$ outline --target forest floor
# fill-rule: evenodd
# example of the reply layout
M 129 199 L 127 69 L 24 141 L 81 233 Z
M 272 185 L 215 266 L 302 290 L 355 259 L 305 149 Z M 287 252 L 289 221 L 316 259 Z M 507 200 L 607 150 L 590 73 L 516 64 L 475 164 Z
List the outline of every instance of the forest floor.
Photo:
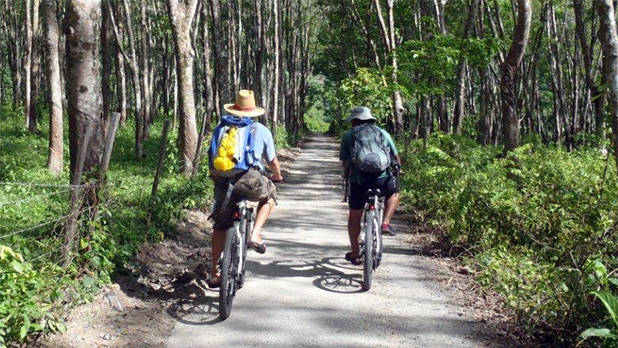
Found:
M 217 292 L 207 289 L 204 283 L 209 256 L 210 225 L 205 211 L 189 211 L 173 237 L 156 244 L 144 244 L 130 270 L 101 292 L 93 302 L 75 308 L 67 318 L 67 332 L 40 340 L 44 347 L 122 347 L 167 346 L 171 347 L 230 346 L 309 346 L 316 347 L 355 346 L 364 347 L 391 346 L 505 346 L 515 344 L 509 334 L 508 316 L 499 310 L 499 301 L 495 296 L 478 294 L 472 275 L 456 259 L 443 257 L 430 232 L 420 226 L 397 223 L 398 236 L 385 238 L 385 254 L 382 265 L 376 272 L 372 289 L 362 293 L 360 286 L 362 268 L 347 264 L 342 257 L 347 250 L 346 207 L 341 201 L 341 182 L 335 139 L 323 136 L 311 136 L 303 149 L 282 152 L 286 182 L 280 189 L 278 206 L 265 230 L 265 240 L 269 248 L 265 255 L 249 254 L 247 284 L 238 294 L 231 317 L 222 323 L 217 318 Z

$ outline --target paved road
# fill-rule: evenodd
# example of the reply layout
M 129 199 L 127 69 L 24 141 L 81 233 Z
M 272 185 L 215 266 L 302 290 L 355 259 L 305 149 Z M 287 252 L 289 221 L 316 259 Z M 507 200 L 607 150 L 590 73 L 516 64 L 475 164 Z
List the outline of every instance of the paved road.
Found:
M 278 209 L 268 224 L 264 234 L 268 249 L 265 255 L 249 254 L 247 284 L 237 295 L 230 318 L 223 322 L 218 321 L 216 305 L 218 292 L 207 291 L 203 306 L 189 309 L 187 314 L 180 318 L 168 342 L 168 347 L 264 347 L 465 347 L 475 347 L 486 345 L 473 334 L 478 325 L 469 320 L 463 308 L 448 304 L 448 295 L 438 290 L 427 263 L 398 237 L 385 239 L 385 253 L 382 265 L 374 276 L 373 287 L 369 292 L 362 292 L 360 286 L 362 270 L 345 262 L 342 258 L 348 247 L 346 228 L 346 205 L 341 202 L 340 166 L 337 159 L 338 147 L 334 139 L 324 136 L 313 136 L 307 141 L 305 149 L 294 164 L 287 184 L 280 188 Z

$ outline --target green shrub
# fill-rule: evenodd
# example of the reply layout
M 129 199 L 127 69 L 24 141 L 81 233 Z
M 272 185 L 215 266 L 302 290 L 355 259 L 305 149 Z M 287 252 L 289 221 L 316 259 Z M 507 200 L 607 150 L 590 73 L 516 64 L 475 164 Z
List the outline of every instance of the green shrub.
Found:
M 62 327 L 58 320 L 58 311 L 54 304 L 66 300 L 76 304 L 88 301 L 102 285 L 109 283 L 114 274 L 123 270 L 125 264 L 131 262 L 140 245 L 147 241 L 156 241 L 175 232 L 175 224 L 182 216 L 183 209 L 202 207 L 210 201 L 212 185 L 204 164 L 195 179 L 187 179 L 179 173 L 180 164 L 176 142 L 176 130 L 171 131 L 167 142 L 168 149 L 158 195 L 153 199 L 150 194 L 161 140 L 162 123 L 159 119 L 150 130 L 150 136 L 144 144 L 145 158 L 136 158 L 134 154 L 134 123 L 130 121 L 118 131 L 107 180 L 107 187 L 101 194 L 98 218 L 83 225 L 76 248 L 78 252 L 72 265 L 66 268 L 58 266 L 61 260 L 60 249 L 63 243 L 61 222 L 56 226 L 52 224 L 0 240 L 0 251 L 5 259 L 0 261 L 0 346 L 23 341 L 27 334 L 58 330 Z M 25 129 L 21 110 L 15 110 L 10 107 L 0 107 L 0 182 L 15 182 L 64 185 L 69 182 L 68 175 L 69 154 L 67 126 L 65 122 L 65 170 L 60 177 L 49 174 L 46 168 L 48 132 L 45 118 L 39 126 L 40 132 L 32 135 Z M 0 236 L 66 215 L 69 209 L 69 191 L 54 194 L 56 189 L 25 186 L 0 185 Z M 27 200 L 18 204 L 13 202 Z
M 0 347 L 6 345 L 11 341 L 22 341 L 28 333 L 50 331 L 61 331 L 65 328 L 51 312 L 52 305 L 60 296 L 61 289 L 56 287 L 56 283 L 51 275 L 57 275 L 58 271 L 54 269 L 35 270 L 30 263 L 25 262 L 22 256 L 8 247 L 0 245 Z M 49 272 L 47 277 L 43 277 L 41 272 Z
M 503 295 L 506 305 L 517 313 L 519 322 L 532 332 L 560 333 L 559 337 L 567 341 L 574 339 L 580 331 L 605 319 L 603 309 L 590 292 L 613 287 L 602 270 L 605 266 L 611 270 L 617 268 L 618 233 L 615 228 L 618 218 L 618 182 L 613 159 L 605 159 L 598 149 L 584 148 L 569 152 L 560 148 L 529 143 L 520 147 L 505 157 L 500 156 L 500 148 L 479 146 L 469 139 L 452 136 L 434 135 L 426 147 L 420 141 L 412 144 L 403 167 L 408 174 L 402 181 L 404 202 L 423 212 L 430 221 L 444 231 L 452 243 L 466 249 L 473 255 L 468 261 L 478 269 L 478 281 Z

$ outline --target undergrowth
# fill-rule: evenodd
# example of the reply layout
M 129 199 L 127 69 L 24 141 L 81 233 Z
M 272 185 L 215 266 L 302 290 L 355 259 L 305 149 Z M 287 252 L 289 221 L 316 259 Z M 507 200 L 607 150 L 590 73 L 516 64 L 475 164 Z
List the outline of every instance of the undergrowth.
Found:
M 407 174 L 402 183 L 404 202 L 418 211 L 449 239 L 455 250 L 460 250 L 475 271 L 477 280 L 487 289 L 493 289 L 503 296 L 505 305 L 516 313 L 518 322 L 531 335 L 539 335 L 557 344 L 574 343 L 582 331 L 592 326 L 597 327 L 611 323 L 605 308 L 595 295 L 598 291 L 618 293 L 618 231 L 618 183 L 614 161 L 597 149 L 583 148 L 568 152 L 559 147 L 528 143 L 503 158 L 500 148 L 479 145 L 465 137 L 434 135 L 425 148 L 422 141 L 413 142 L 405 158 L 404 168 Z
M 165 161 L 165 169 L 156 199 L 152 199 L 150 193 L 156 166 L 161 137 L 161 123 L 158 119 L 151 129 L 150 137 L 144 145 L 145 158 L 137 159 L 134 155 L 134 125 L 130 122 L 118 132 L 98 219 L 86 223 L 83 227 L 77 247 L 79 254 L 69 267 L 61 267 L 62 223 L 43 226 L 27 232 L 4 238 L 9 233 L 64 216 L 69 210 L 69 191 L 54 194 L 56 188 L 0 185 L 0 277 L 0 347 L 10 343 L 23 341 L 33 335 L 62 330 L 61 311 L 72 305 L 86 302 L 133 258 L 139 246 L 146 241 L 154 242 L 174 233 L 174 226 L 181 217 L 183 209 L 200 207 L 206 204 L 210 197 L 211 185 L 204 168 L 195 179 L 187 179 L 180 175 L 175 131 L 171 132 L 168 141 L 168 155 Z M 65 167 L 62 176 L 54 176 L 46 171 L 48 130 L 46 120 L 39 125 L 40 133 L 30 134 L 24 129 L 22 111 L 4 107 L 0 110 L 0 182 L 68 185 L 68 133 L 65 120 Z
M 51 174 L 46 170 L 48 137 L 48 121 L 42 121 L 37 134 L 31 134 L 24 128 L 22 110 L 5 106 L 0 109 L 0 347 L 48 332 L 65 330 L 61 318 L 63 309 L 89 301 L 103 285 L 108 284 L 116 273 L 123 271 L 125 265 L 131 262 L 139 247 L 145 242 L 156 242 L 175 233 L 175 227 L 185 209 L 205 207 L 210 201 L 212 187 L 205 160 L 196 178 L 188 179 L 181 175 L 177 144 L 177 130 L 171 130 L 167 140 L 167 155 L 157 197 L 151 198 L 151 189 L 158 160 L 163 120 L 156 120 L 144 145 L 145 158 L 136 158 L 134 154 L 134 124 L 129 122 L 118 130 L 105 188 L 101 193 L 98 218 L 84 223 L 77 246 L 78 255 L 70 266 L 62 267 L 63 220 L 22 233 L 2 238 L 16 231 L 66 216 L 69 211 L 70 189 L 33 186 L 27 184 L 67 185 L 69 181 L 68 123 L 65 118 L 64 171 L 59 177 Z M 290 147 L 299 141 L 302 133 L 288 134 L 282 126 L 277 128 L 277 148 Z M 3 185 L 2 182 L 21 183 L 25 185 Z

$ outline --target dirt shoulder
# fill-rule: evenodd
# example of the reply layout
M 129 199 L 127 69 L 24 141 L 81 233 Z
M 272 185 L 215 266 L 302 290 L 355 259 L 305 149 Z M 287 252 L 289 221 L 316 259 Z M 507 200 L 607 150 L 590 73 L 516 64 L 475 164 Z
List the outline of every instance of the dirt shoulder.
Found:
M 475 274 L 465 264 L 459 250 L 454 250 L 437 229 L 424 222 L 412 213 L 412 209 L 401 209 L 405 211 L 400 216 L 400 222 L 404 224 L 404 228 L 407 232 L 406 242 L 410 244 L 427 262 L 437 282 L 437 286 L 448 293 L 452 303 L 464 307 L 475 321 L 482 323 L 481 329 L 477 331 L 478 336 L 494 342 L 498 345 L 505 346 L 535 346 L 516 323 L 514 314 L 503 307 L 503 298 L 495 292 L 481 288 L 475 278 Z

